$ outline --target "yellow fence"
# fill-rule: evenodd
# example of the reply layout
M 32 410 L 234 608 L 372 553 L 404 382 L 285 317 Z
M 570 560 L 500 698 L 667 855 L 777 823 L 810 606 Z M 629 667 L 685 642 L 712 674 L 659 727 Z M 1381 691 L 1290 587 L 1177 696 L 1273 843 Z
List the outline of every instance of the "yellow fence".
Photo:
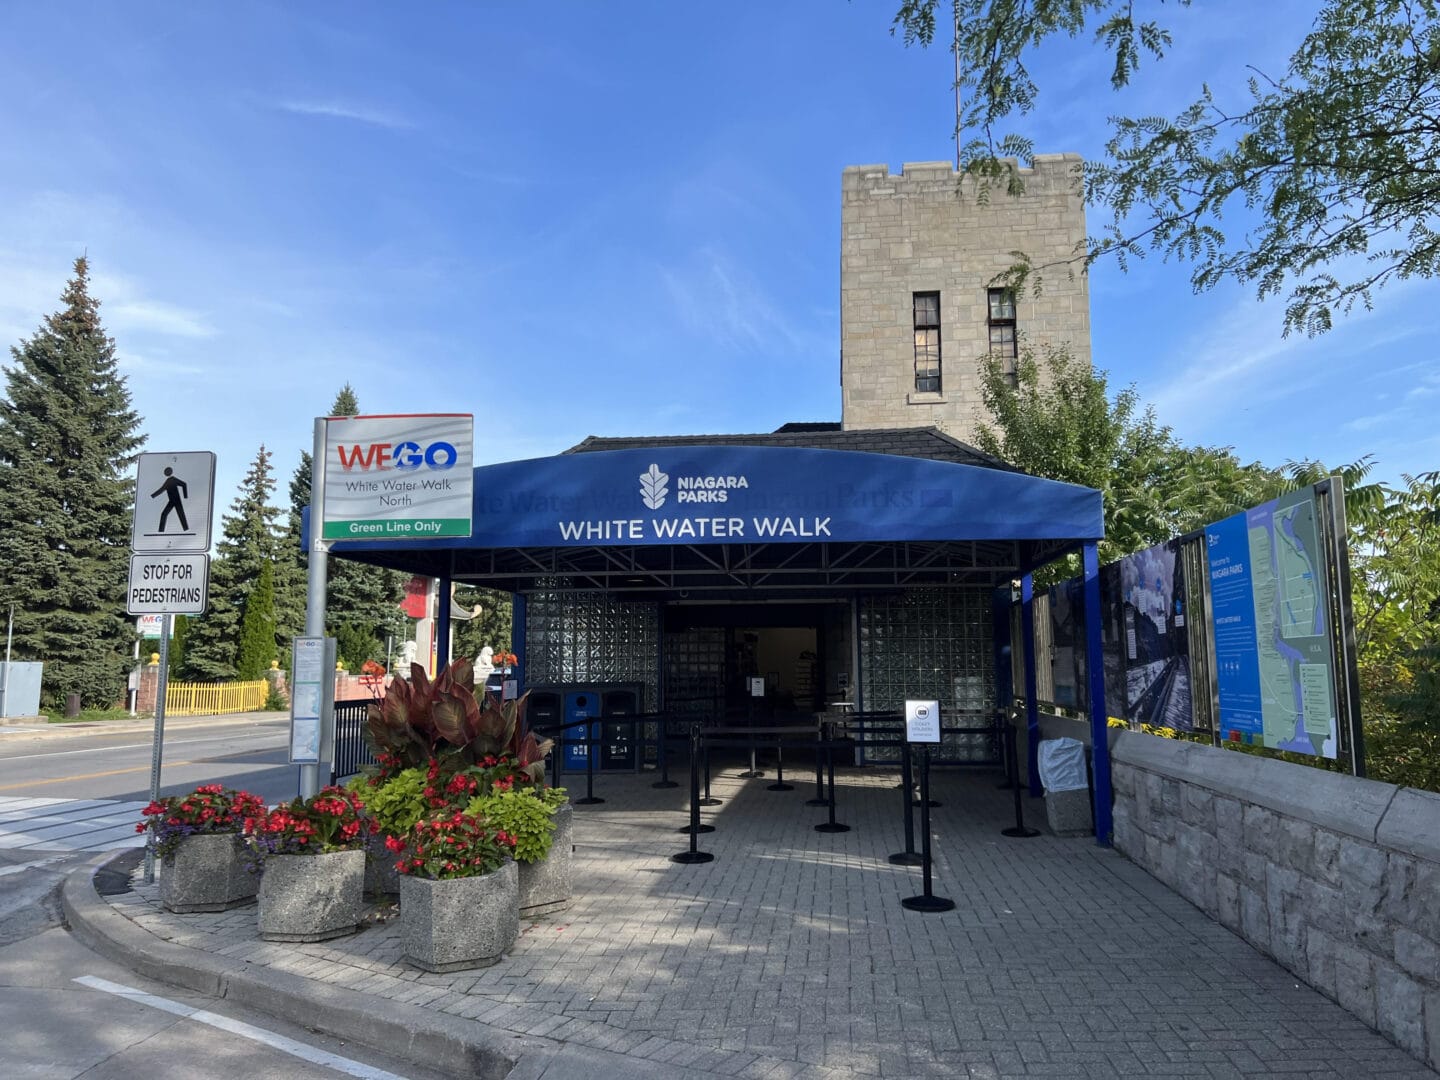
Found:
M 166 695 L 166 714 L 171 715 L 205 715 L 254 711 L 262 710 L 268 694 L 268 682 L 264 679 L 251 682 L 213 683 L 168 683 Z

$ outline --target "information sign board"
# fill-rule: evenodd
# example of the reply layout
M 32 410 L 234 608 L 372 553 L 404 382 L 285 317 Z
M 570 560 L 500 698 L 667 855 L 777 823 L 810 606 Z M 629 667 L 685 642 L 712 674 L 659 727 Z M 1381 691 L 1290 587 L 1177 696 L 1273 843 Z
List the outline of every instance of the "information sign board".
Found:
M 132 525 L 132 550 L 139 552 L 207 552 L 210 546 L 216 454 L 208 451 L 167 453 L 142 453 L 137 460 L 135 503 Z
M 1313 486 L 1257 506 L 1205 528 L 1221 731 L 1226 740 L 1258 744 L 1277 749 L 1335 757 L 1337 750 L 1337 715 L 1333 690 L 1335 671 L 1328 604 L 1332 589 L 1328 578 L 1323 529 Z
M 430 414 L 339 417 L 325 419 L 322 539 L 425 540 L 446 537 L 466 537 L 471 534 L 473 486 L 473 414 Z
M 328 728 L 333 715 L 335 648 L 335 638 L 297 637 L 293 641 L 293 657 L 291 687 L 291 718 L 289 748 L 289 763 L 299 765 L 317 765 L 328 759 Z
M 206 611 L 209 556 L 204 554 L 132 554 L 127 592 L 127 612 L 132 615 L 202 614 Z
M 905 705 L 906 731 L 906 742 L 911 743 L 925 743 L 938 744 L 941 740 L 940 726 L 941 714 L 938 700 L 923 701 L 919 700 L 906 700 Z

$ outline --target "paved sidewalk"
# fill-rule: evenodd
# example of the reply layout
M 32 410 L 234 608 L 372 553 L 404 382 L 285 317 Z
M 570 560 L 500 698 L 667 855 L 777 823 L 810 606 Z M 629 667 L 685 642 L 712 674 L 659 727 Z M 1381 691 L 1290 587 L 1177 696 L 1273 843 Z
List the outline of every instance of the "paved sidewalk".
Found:
M 0 726 L 0 740 L 9 737 L 14 740 L 88 735 L 152 733 L 154 728 L 154 717 L 137 717 L 120 719 L 51 723 L 31 718 L 7 718 Z M 257 711 L 253 712 L 200 715 L 166 716 L 165 731 L 203 727 L 208 728 L 269 722 L 288 722 L 288 713 L 281 711 Z
M 935 892 L 957 900 L 957 910 L 941 915 L 910 913 L 898 901 L 920 891 L 920 870 L 890 866 L 885 857 L 902 846 L 896 776 L 879 770 L 841 772 L 837 815 L 853 832 L 816 833 L 825 811 L 803 805 L 814 783 L 780 794 L 725 769 L 713 786 L 724 804 L 704 814 L 719 830 L 699 838 L 716 862 L 682 867 L 667 858 L 684 847 L 684 788 L 653 791 L 650 776 L 599 779 L 604 805 L 576 808 L 577 895 L 571 909 L 526 925 L 512 956 L 485 971 L 429 976 L 402 964 L 397 922 L 382 922 L 352 937 L 311 946 L 259 942 L 253 908 L 215 915 L 168 916 L 150 887 L 98 900 L 87 878 L 67 883 L 67 909 L 78 934 L 151 974 L 241 997 L 314 1016 L 314 1027 L 364 1032 L 395 1050 L 396 1031 L 407 1030 L 418 1061 L 475 1074 L 526 1078 L 743 1076 L 748 1077 L 1219 1077 L 1272 1076 L 1432 1078 L 1436 1075 L 1122 858 L 1087 839 L 1004 839 L 1012 805 L 991 774 L 937 773 Z M 448 1039 L 460 1045 L 444 1062 L 434 1056 Z

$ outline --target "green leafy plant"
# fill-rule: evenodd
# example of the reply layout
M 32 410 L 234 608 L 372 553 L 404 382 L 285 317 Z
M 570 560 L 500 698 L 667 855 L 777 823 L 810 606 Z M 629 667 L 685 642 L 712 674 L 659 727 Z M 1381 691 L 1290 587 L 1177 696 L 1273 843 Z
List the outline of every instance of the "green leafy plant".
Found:
M 514 856 L 519 862 L 533 863 L 545 858 L 552 844 L 556 826 L 553 814 L 566 800 L 567 794 L 564 788 L 522 788 L 495 791 L 472 799 L 466 808 L 466 814 L 477 815 L 514 838 Z
M 389 836 L 403 836 L 433 808 L 424 793 L 429 785 L 425 768 L 411 767 L 402 770 L 382 780 L 377 777 L 361 777 L 351 781 L 346 787 L 363 798 L 366 815 L 375 823 L 377 831 Z M 371 779 L 379 781 L 372 785 Z

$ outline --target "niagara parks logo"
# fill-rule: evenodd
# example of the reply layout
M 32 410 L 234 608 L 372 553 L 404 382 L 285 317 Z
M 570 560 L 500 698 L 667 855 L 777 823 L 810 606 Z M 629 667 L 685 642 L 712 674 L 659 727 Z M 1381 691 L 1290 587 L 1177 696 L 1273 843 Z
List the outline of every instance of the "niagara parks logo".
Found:
M 669 476 L 659 470 L 657 465 L 652 463 L 648 471 L 640 476 L 640 486 L 642 500 L 646 508 L 653 510 L 660 509 L 664 505 L 668 491 Z

